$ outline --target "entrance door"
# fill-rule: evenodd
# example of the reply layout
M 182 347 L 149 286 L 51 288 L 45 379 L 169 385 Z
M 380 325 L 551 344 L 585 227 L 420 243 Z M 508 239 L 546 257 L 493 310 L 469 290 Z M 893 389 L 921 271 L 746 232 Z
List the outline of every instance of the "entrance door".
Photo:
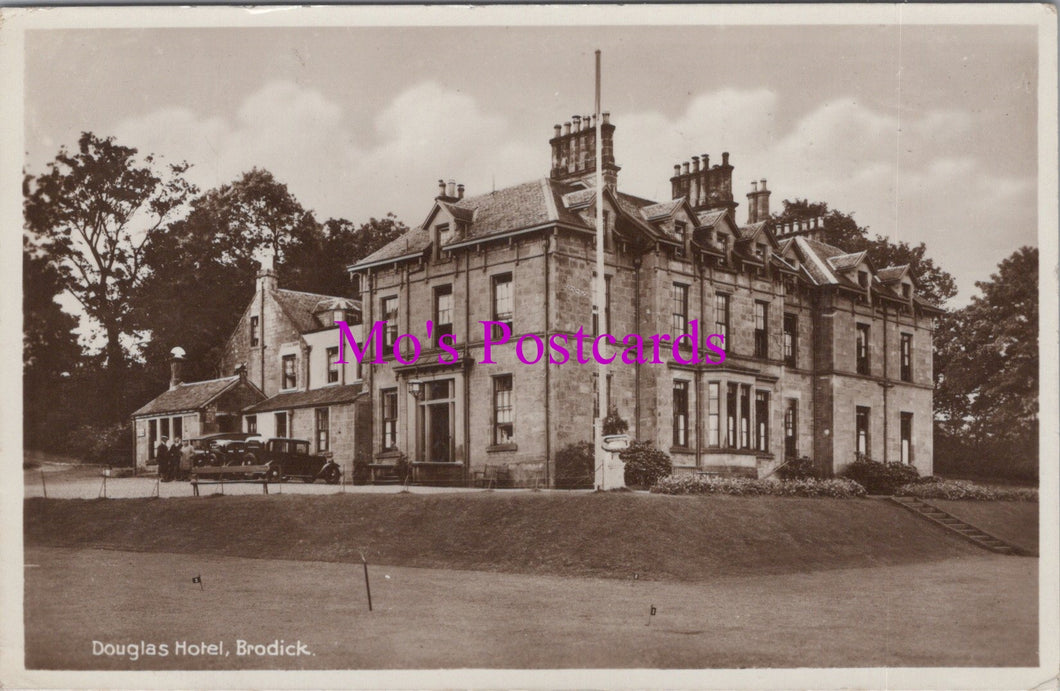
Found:
M 425 460 L 431 462 L 453 462 L 453 425 L 454 383 L 452 379 L 425 381 L 425 393 L 423 403 L 423 422 L 421 442 Z

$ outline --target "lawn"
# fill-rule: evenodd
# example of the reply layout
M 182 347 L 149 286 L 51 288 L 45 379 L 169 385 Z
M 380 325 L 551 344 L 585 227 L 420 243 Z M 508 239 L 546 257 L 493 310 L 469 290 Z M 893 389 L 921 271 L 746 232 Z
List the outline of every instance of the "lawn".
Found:
M 623 493 L 491 492 L 454 494 L 366 494 L 229 496 L 109 500 L 25 500 L 25 536 L 27 545 L 82 547 L 338 562 L 359 561 L 362 550 L 375 562 L 403 566 L 626 579 L 633 573 L 650 580 L 709 581 L 720 575 L 760 575 L 913 563 L 982 554 L 979 549 L 898 506 L 886 501 L 763 497 L 675 496 Z
M 923 563 L 789 574 L 721 575 L 706 571 L 696 583 L 525 575 L 371 565 L 374 611 L 368 613 L 361 567 L 356 564 L 28 546 L 26 553 L 26 664 L 34 669 L 235 669 L 522 668 L 693 668 L 927 666 L 952 667 L 1032 666 L 1037 664 L 1037 559 L 983 554 Z M 237 638 L 256 643 L 301 641 L 313 655 L 302 657 L 238 657 L 235 650 Z M 171 655 L 138 658 L 93 656 L 93 640 L 105 643 L 166 643 Z M 229 656 L 174 656 L 174 641 L 224 643 Z M 204 590 L 191 580 L 201 574 Z

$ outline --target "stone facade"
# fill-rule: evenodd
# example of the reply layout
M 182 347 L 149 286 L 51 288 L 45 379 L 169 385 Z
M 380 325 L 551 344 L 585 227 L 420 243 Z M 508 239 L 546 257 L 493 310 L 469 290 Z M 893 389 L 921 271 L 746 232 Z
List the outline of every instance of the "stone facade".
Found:
M 769 219 L 767 182 L 752 187 L 748 225 L 737 224 L 728 153 L 713 167 L 706 154 L 674 169 L 672 201 L 657 203 L 619 192 L 610 122 L 603 126 L 605 262 L 609 298 L 601 322 L 611 335 L 640 334 L 650 356 L 652 334 L 674 334 L 678 326 L 698 319 L 699 363 L 677 363 L 664 342 L 662 363 L 609 364 L 603 393 L 630 424 L 630 434 L 671 453 L 677 472 L 705 471 L 765 477 L 791 455 L 812 457 L 826 472 L 840 472 L 860 450 L 873 459 L 913 462 L 922 474 L 931 473 L 931 338 L 936 308 L 917 298 L 905 266 L 876 270 L 868 257 L 848 254 L 816 241 L 817 223 L 778 228 Z M 396 334 L 413 334 L 425 346 L 414 364 L 401 364 L 387 351 L 388 364 L 364 364 L 363 377 L 370 398 L 372 463 L 389 464 L 400 455 L 450 481 L 470 482 L 488 465 L 506 465 L 515 484 L 554 484 L 556 450 L 574 442 L 593 440 L 597 368 L 595 362 L 550 364 L 548 353 L 530 365 L 518 360 L 515 345 L 521 338 L 530 360 L 551 337 L 592 332 L 596 204 L 592 150 L 595 134 L 588 120 L 555 129 L 551 177 L 474 197 L 444 182 L 425 223 L 350 268 L 360 290 L 365 338 L 376 321 L 387 321 Z M 493 347 L 487 363 L 482 322 L 499 316 L 510 317 L 512 336 L 507 344 Z M 427 333 L 427 322 L 452 332 L 460 359 L 443 365 Z M 706 337 L 727 330 L 725 362 L 704 363 Z M 859 332 L 866 336 L 867 360 L 859 369 Z M 909 366 L 902 368 L 902 334 L 910 340 Z M 411 361 L 411 339 L 402 338 L 397 351 Z

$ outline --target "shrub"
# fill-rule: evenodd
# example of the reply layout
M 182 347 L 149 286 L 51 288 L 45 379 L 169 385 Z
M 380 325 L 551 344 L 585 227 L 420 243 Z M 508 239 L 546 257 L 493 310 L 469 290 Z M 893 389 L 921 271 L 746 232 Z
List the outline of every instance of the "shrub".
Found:
M 603 422 L 603 435 L 611 435 L 624 434 L 628 429 L 628 422 L 619 416 L 616 406 L 613 405 L 608 408 L 608 412 Z
M 813 460 L 806 456 L 789 460 L 777 470 L 778 477 L 788 480 L 803 479 L 819 479 L 819 474 L 816 465 Z
M 669 455 L 647 442 L 634 441 L 629 448 L 620 453 L 619 457 L 625 464 L 625 484 L 631 486 L 650 487 L 662 478 L 672 474 L 672 460 Z
M 368 485 L 370 477 L 369 460 L 359 457 L 354 460 L 352 476 L 352 483 L 355 485 Z
M 844 473 L 845 477 L 852 479 L 861 485 L 871 494 L 892 494 L 900 487 L 918 480 L 919 474 L 915 467 L 900 463 L 883 463 L 859 456 L 855 462 L 849 465 Z
M 680 495 L 707 494 L 724 494 L 740 496 L 789 496 L 847 498 L 860 497 L 866 495 L 865 488 L 850 479 L 808 479 L 773 481 L 736 477 L 703 477 L 691 475 L 662 477 L 650 490 L 654 493 Z
M 985 486 L 962 480 L 945 480 L 937 479 L 933 483 L 911 483 L 898 488 L 896 494 L 926 499 L 971 500 L 986 501 L 994 501 L 998 500 L 1034 502 L 1038 502 L 1038 490 L 1033 488 Z
M 82 425 L 73 430 L 67 438 L 65 446 L 70 452 L 84 462 L 120 466 L 133 465 L 132 434 L 132 422 L 123 422 L 110 425 L 93 426 Z
M 557 452 L 555 457 L 556 479 L 556 487 L 560 489 L 592 489 L 595 482 L 595 456 L 593 444 L 586 441 L 570 444 Z
M 412 466 L 406 454 L 400 453 L 396 459 L 394 465 L 394 471 L 400 483 L 405 484 L 410 481 L 412 473 Z

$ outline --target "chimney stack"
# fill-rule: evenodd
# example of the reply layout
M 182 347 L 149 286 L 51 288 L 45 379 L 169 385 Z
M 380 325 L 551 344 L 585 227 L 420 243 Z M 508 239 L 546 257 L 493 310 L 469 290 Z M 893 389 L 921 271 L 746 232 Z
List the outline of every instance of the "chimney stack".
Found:
M 464 196 L 464 192 L 465 188 L 463 184 L 462 183 L 457 185 L 457 198 L 461 200 Z
M 564 123 L 562 129 L 554 126 L 554 135 L 550 142 L 552 150 L 550 178 L 560 182 L 583 182 L 595 186 L 596 161 L 595 157 L 596 133 L 594 117 L 590 115 L 573 115 L 570 122 Z M 610 123 L 609 113 L 601 113 L 599 125 L 601 134 L 602 176 L 605 187 L 615 190 L 617 186 L 617 175 L 620 167 L 615 164 L 613 141 L 614 125 Z
M 722 154 L 723 165 L 710 167 L 709 155 L 705 153 L 691 157 L 692 161 L 674 165 L 674 173 L 671 179 L 672 191 L 672 199 L 686 197 L 695 211 L 720 209 L 725 208 L 733 211 L 738 205 L 732 198 L 731 178 L 732 168 L 728 162 L 728 152 Z M 752 204 L 749 214 L 755 213 L 755 208 Z
M 182 347 L 174 347 L 171 351 L 170 365 L 171 369 L 171 377 L 169 387 L 170 391 L 178 387 L 183 381 L 183 375 L 182 375 L 185 353 Z

